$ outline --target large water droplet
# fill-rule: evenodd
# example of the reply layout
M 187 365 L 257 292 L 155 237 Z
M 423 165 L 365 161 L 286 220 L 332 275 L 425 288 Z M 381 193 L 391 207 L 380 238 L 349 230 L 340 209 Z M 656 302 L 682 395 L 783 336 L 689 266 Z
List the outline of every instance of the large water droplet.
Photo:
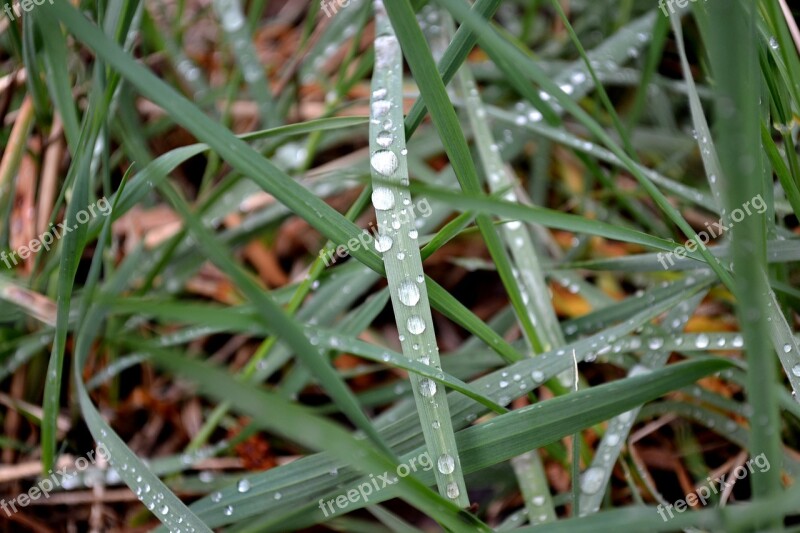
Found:
M 427 397 L 431 397 L 436 394 L 437 388 L 436 383 L 429 379 L 425 378 L 420 381 L 420 392 L 423 396 Z
M 237 490 L 241 493 L 245 493 L 249 491 L 251 486 L 249 480 L 245 479 L 240 479 L 237 485 Z
M 455 463 L 453 457 L 448 454 L 442 454 L 438 459 L 437 464 L 439 471 L 443 474 L 449 474 L 453 472 L 455 468 Z
M 383 253 L 391 249 L 393 242 L 392 238 L 387 235 L 381 235 L 376 239 L 375 246 L 377 252 Z
M 223 511 L 226 516 L 231 516 L 233 513 L 233 507 L 229 505 L 230 506 L 226 506 Z
M 371 165 L 378 173 L 384 176 L 391 176 L 398 169 L 398 159 L 392 151 L 386 150 L 378 150 L 371 155 Z
M 420 292 L 418 287 L 412 280 L 408 279 L 400 284 L 398 288 L 398 297 L 403 304 L 407 306 L 414 306 L 420 301 Z
M 798 365 L 794 365 L 792 369 L 792 373 L 797 377 L 800 377 L 800 364 L 796 364 Z
M 604 472 L 602 468 L 598 467 L 592 467 L 585 471 L 581 477 L 580 484 L 581 491 L 587 494 L 593 494 L 598 492 L 602 488 L 604 477 Z
M 792 350 L 792 346 L 788 343 L 784 345 L 783 348 L 784 353 L 788 353 Z
M 376 210 L 388 210 L 395 206 L 395 198 L 393 193 L 389 188 L 383 187 L 376 187 L 372 193 L 372 201 Z
M 163 505 L 159 510 L 159 512 L 163 515 L 167 515 L 169 512 L 169 508 L 167 505 Z
M 417 315 L 413 315 L 407 319 L 407 328 L 410 333 L 415 334 L 420 334 L 425 331 L 426 325 L 423 319 Z
M 532 498 L 532 504 L 536 506 L 540 506 L 544 504 L 545 502 L 545 497 L 540 495 Z

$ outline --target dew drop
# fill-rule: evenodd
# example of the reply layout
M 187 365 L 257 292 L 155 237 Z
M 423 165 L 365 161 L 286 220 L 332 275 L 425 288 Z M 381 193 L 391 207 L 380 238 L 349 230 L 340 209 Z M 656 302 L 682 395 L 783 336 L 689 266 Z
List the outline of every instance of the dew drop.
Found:
M 247 493 L 250 489 L 250 484 L 249 480 L 245 479 L 240 479 L 237 485 L 237 488 L 238 492 L 243 493 Z
M 375 242 L 375 247 L 377 252 L 383 253 L 392 248 L 393 242 L 392 238 L 387 235 L 380 235 Z
M 159 510 L 159 512 L 163 515 L 167 515 L 169 512 L 169 508 L 167 505 L 163 505 Z
M 430 397 L 434 396 L 437 390 L 437 387 L 435 382 L 429 379 L 425 378 L 420 381 L 420 394 L 425 397 Z
M 591 467 L 583 473 L 580 483 L 581 491 L 587 494 L 595 494 L 602 488 L 604 477 L 604 472 L 602 468 L 598 467 Z
M 792 373 L 797 377 L 800 377 L 800 364 L 795 364 L 792 369 Z
M 386 100 L 376 100 L 372 102 L 371 109 L 374 117 L 379 117 L 384 115 L 388 113 L 391 107 L 391 103 Z
M 437 463 L 438 469 L 442 474 L 448 474 L 452 473 L 455 469 L 455 463 L 453 457 L 448 454 L 442 454 L 438 459 Z
M 426 327 L 424 320 L 420 317 L 416 315 L 413 315 L 407 319 L 407 328 L 410 333 L 415 334 L 420 334 L 425 331 Z
M 398 297 L 403 304 L 407 306 L 414 306 L 420 301 L 420 292 L 418 287 L 412 280 L 408 279 L 402 282 L 398 287 Z M 411 330 L 410 324 L 408 329 Z
M 411 229 L 408 234 L 409 238 L 413 239 L 417 239 L 419 234 L 418 235 L 418 231 L 415 229 Z
M 377 144 L 384 148 L 388 148 L 394 141 L 394 137 L 392 133 L 384 130 L 379 133 L 376 138 Z
M 657 350 L 661 348 L 664 344 L 664 340 L 662 338 L 656 337 L 655 338 L 651 338 L 648 342 L 648 347 L 653 350 Z
M 544 504 L 545 502 L 545 497 L 540 495 L 532 498 L 532 504 L 536 506 L 540 506 Z
M 544 376 L 543 372 L 536 370 L 531 373 L 531 376 L 535 383 L 540 383 L 544 380 Z
M 372 193 L 372 201 L 376 210 L 388 210 L 395 206 L 395 198 L 393 193 L 389 188 L 383 187 L 376 187 Z M 374 157 L 373 162 L 374 164 Z
M 792 346 L 788 343 L 784 345 L 783 348 L 784 353 L 788 353 L 792 350 Z
M 398 169 L 398 159 L 394 153 L 388 150 L 378 150 L 371 155 L 371 165 L 378 173 L 384 176 L 391 176 Z
M 704 334 L 700 334 L 697 338 L 695 342 L 695 346 L 700 349 L 703 349 L 708 347 L 710 342 L 710 340 L 708 336 Z
M 222 497 L 222 496 L 221 492 L 217 491 L 212 494 L 211 497 L 212 502 L 217 503 L 221 501 Z
M 229 505 L 225 507 L 224 511 L 223 511 L 226 516 L 231 516 L 233 513 L 233 507 Z
M 456 483 L 452 482 L 447 485 L 446 489 L 446 493 L 448 497 L 452 499 L 455 499 L 459 496 L 460 492 L 458 487 Z

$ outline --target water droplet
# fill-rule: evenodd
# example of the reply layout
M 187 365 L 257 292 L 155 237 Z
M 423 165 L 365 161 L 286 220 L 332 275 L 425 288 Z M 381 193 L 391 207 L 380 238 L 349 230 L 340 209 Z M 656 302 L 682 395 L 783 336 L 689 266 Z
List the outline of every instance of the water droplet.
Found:
M 531 376 L 535 383 L 541 383 L 544 379 L 544 373 L 540 371 L 536 370 L 531 373 Z
M 224 511 L 223 511 L 226 516 L 231 516 L 233 513 L 233 507 L 229 505 L 224 508 Z
M 779 44 L 776 38 L 774 36 L 772 37 L 771 37 L 769 41 L 769 45 L 772 49 L 776 50 L 779 48 Z
M 391 103 L 386 100 L 376 100 L 372 102 L 371 109 L 374 117 L 379 117 L 384 115 L 388 113 L 391 107 Z
M 167 505 L 163 505 L 159 510 L 159 512 L 163 515 L 167 515 L 169 512 L 169 508 Z
M 792 373 L 797 377 L 800 377 L 800 364 L 795 364 L 792 369 Z
M 611 433 L 606 436 L 607 442 L 609 446 L 615 446 L 619 443 L 620 439 L 619 435 Z
M 372 193 L 372 201 L 376 210 L 388 210 L 395 206 L 395 198 L 391 189 L 384 187 L 376 187 Z
M 420 394 L 426 397 L 430 397 L 434 396 L 437 390 L 437 386 L 435 382 L 429 379 L 425 378 L 420 381 Z
M 743 338 L 741 335 L 736 335 L 733 339 L 731 344 L 735 347 L 742 347 L 744 343 Z
M 280 492 L 276 492 L 274 495 L 274 499 L 276 500 L 280 500 L 282 498 L 282 494 Z
M 446 493 L 449 498 L 454 499 L 458 498 L 458 497 L 460 493 L 459 489 L 456 483 L 452 482 L 447 485 L 446 489 Z
M 657 350 L 661 348 L 664 344 L 664 340 L 662 338 L 656 337 L 655 338 L 651 338 L 648 342 L 648 347 L 653 350 Z
M 545 502 L 545 497 L 540 495 L 532 498 L 532 504 L 536 506 L 540 506 L 544 504 Z
M 440 429 L 441 426 L 438 420 L 436 420 L 432 422 L 432 428 L 437 430 Z
M 419 274 L 417 277 L 417 282 L 419 283 L 423 283 L 424 281 L 424 276 L 423 274 Z
M 375 242 L 375 247 L 377 252 L 383 253 L 391 249 L 393 242 L 392 238 L 387 235 L 380 235 Z
M 437 463 L 439 471 L 443 474 L 448 474 L 452 473 L 455 469 L 455 463 L 453 457 L 448 454 L 442 454 L 438 459 Z
M 700 349 L 703 349 L 708 347 L 710 342 L 710 340 L 708 336 L 704 334 L 700 334 L 697 338 L 695 342 L 695 346 Z
M 792 346 L 788 343 L 784 345 L 783 348 L 784 353 L 788 353 L 792 350 Z
M 405 253 L 401 251 L 402 252 L 398 252 L 396 256 L 399 261 L 403 261 L 405 258 Z
M 415 334 L 420 334 L 425 331 L 426 327 L 424 320 L 420 317 L 416 315 L 413 315 L 407 319 L 407 328 L 410 333 Z
M 217 503 L 221 501 L 222 497 L 222 493 L 218 491 L 212 494 L 211 497 L 212 502 Z
M 371 165 L 378 173 L 384 176 L 391 176 L 398 169 L 398 159 L 392 151 L 386 150 L 378 150 L 371 155 Z
M 385 88 L 381 88 L 374 90 L 372 93 L 372 98 L 376 100 L 380 100 L 383 99 L 387 96 L 388 92 L 389 91 Z
M 398 288 L 398 297 L 403 304 L 407 306 L 414 306 L 420 301 L 420 292 L 418 287 L 414 282 L 409 279 L 402 281 Z
M 394 137 L 392 133 L 384 130 L 379 133 L 376 138 L 377 144 L 384 148 L 388 148 L 394 141 Z
M 245 479 L 240 479 L 237 485 L 237 490 L 241 493 L 245 493 L 249 491 L 250 489 L 250 484 L 249 480 Z
M 419 234 L 418 235 L 418 231 L 415 229 L 411 229 L 408 234 L 409 238 L 413 239 L 417 239 Z
M 587 494 L 596 494 L 602 487 L 604 479 L 604 470 L 599 467 L 591 467 L 582 474 L 580 482 L 581 491 Z

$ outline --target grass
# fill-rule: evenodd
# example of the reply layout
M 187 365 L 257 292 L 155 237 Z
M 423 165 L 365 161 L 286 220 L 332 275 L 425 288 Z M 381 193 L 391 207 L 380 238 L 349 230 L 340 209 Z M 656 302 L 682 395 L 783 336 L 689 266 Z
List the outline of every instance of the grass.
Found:
M 53 224 L 73 226 L 49 249 L 23 257 L 0 272 L 0 341 L 2 498 L 15 502 L 58 465 L 70 463 L 77 481 L 4 517 L 6 530 L 320 531 L 594 531 L 625 527 L 638 530 L 791 531 L 799 527 L 800 345 L 797 338 L 800 181 L 798 149 L 800 78 L 796 24 L 784 2 L 693 2 L 668 14 L 649 1 L 353 0 L 328 17 L 319 6 L 252 0 L 93 3 L 58 0 L 0 24 L 0 112 L 4 150 L 0 159 L 0 247 L 3 261 Z M 664 521 L 660 513 L 707 482 L 762 454 L 771 468 L 750 473 L 708 503 Z M 707 246 L 695 247 L 664 270 L 662 256 L 702 234 L 714 223 L 730 226 Z M 81 220 L 81 212 L 103 196 L 114 206 L 111 216 Z M 111 459 L 82 469 L 75 460 L 102 443 Z M 739 218 L 740 208 L 758 196 L 765 206 Z

